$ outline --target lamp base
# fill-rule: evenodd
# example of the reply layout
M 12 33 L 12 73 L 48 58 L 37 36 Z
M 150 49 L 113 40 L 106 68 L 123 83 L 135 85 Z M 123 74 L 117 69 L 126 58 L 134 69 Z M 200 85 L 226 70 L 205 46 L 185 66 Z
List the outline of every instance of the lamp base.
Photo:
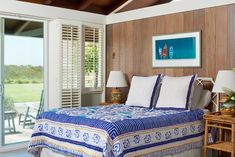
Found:
M 232 116 L 234 116 L 235 114 L 235 104 L 231 103 L 224 103 L 222 106 L 222 108 L 220 108 L 221 115 Z
M 117 104 L 121 103 L 121 93 L 119 89 L 117 88 L 113 88 L 111 92 L 111 102 L 114 103 L 119 103 Z

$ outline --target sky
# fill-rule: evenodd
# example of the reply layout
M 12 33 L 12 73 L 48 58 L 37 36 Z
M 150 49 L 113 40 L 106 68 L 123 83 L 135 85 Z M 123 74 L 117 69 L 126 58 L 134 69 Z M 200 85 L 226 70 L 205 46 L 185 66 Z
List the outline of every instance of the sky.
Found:
M 43 65 L 43 39 L 41 38 L 25 37 L 19 36 L 5 35 L 5 39 L 4 51 L 5 65 L 31 65 L 36 66 Z

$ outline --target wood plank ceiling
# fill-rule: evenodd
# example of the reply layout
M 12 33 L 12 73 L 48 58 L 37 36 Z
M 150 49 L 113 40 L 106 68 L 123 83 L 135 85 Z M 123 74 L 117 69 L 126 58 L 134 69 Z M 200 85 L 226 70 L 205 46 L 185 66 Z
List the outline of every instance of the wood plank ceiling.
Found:
M 151 6 L 158 5 L 171 2 L 173 0 L 20 0 L 18 1 L 22 1 L 34 3 L 46 5 L 59 7 L 71 9 L 75 9 L 76 10 L 89 12 L 107 15 L 114 12 L 122 12 L 137 9 Z

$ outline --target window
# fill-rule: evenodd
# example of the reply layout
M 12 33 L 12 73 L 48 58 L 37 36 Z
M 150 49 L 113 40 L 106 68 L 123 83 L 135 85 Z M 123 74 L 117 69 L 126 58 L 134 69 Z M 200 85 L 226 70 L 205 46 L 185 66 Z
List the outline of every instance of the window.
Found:
M 63 108 L 73 107 L 77 107 L 81 106 L 81 28 L 80 26 L 66 25 L 62 24 L 62 97 L 61 99 Z
M 84 26 L 84 74 L 84 90 L 85 92 L 98 91 L 102 91 L 103 82 L 103 65 L 102 67 L 103 59 L 103 29 L 88 26 Z
M 79 24 L 66 24 L 66 22 L 62 24 L 62 48 L 61 46 L 62 52 L 62 86 L 61 103 L 63 108 L 74 107 L 81 107 L 81 88 L 83 87 L 84 92 L 102 91 L 103 82 L 103 72 L 102 68 L 103 56 L 102 57 L 103 51 L 103 28 L 94 27 L 86 26 L 82 26 Z M 81 74 L 81 68 L 84 71 Z M 81 80 L 83 81 L 83 86 L 82 84 Z

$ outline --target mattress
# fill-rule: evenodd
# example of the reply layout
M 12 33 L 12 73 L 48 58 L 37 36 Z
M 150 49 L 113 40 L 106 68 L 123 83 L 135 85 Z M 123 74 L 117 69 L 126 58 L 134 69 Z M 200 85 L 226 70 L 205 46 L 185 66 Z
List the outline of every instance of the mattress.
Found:
M 145 155 L 162 156 L 177 154 L 202 147 L 202 138 L 204 130 L 202 117 L 204 113 L 203 110 L 198 109 L 193 111 L 183 110 L 160 110 L 120 105 L 112 105 L 108 106 L 103 106 L 85 107 L 69 109 L 59 109 L 45 112 L 38 116 L 32 136 L 29 144 L 28 151 L 35 156 L 39 156 L 43 147 L 58 153 L 69 156 L 82 156 L 86 157 L 95 156 L 113 157 L 120 156 L 141 156 Z

